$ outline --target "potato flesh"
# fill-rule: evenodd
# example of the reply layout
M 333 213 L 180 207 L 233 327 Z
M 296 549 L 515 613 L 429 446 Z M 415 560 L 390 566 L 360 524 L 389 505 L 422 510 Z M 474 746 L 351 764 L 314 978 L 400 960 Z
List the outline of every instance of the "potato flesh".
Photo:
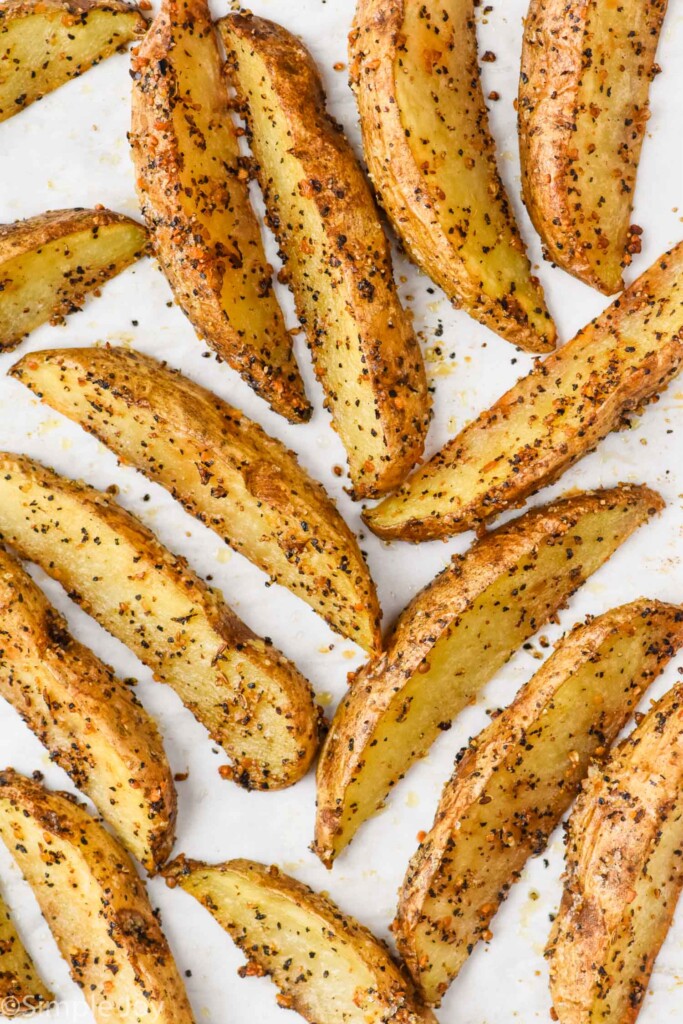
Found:
M 229 863 L 216 868 L 202 867 L 179 879 L 181 885 L 208 909 L 244 952 L 248 959 L 269 974 L 291 1007 L 313 1024 L 384 1024 L 390 1019 L 398 1024 L 436 1024 L 431 1011 L 418 1009 L 406 997 L 406 982 L 382 945 L 354 923 L 350 923 L 331 903 L 321 914 L 319 904 L 322 898 L 314 896 L 315 905 L 307 905 L 304 887 L 297 886 L 301 895 L 279 892 L 277 878 L 271 887 L 263 870 L 256 873 L 244 868 L 231 870 Z
M 355 497 L 376 496 L 400 484 L 422 453 L 429 417 L 429 400 L 421 353 L 413 331 L 396 293 L 389 248 L 369 189 L 350 147 L 326 113 L 318 74 L 309 57 L 285 31 L 262 22 L 275 37 L 282 59 L 276 61 L 267 42 L 260 45 L 258 31 L 242 36 L 241 19 L 225 18 L 221 24 L 226 47 L 238 67 L 232 74 L 240 98 L 246 100 L 253 149 L 271 225 L 286 259 L 285 268 L 332 418 L 347 453 Z M 300 109 L 295 108 L 286 71 L 300 87 Z
M 425 755 L 439 734 L 477 694 L 522 643 L 554 615 L 564 602 L 648 516 L 645 506 L 637 503 L 610 509 L 600 507 L 581 516 L 575 525 L 531 544 L 516 563 L 507 568 L 456 616 L 446 613 L 430 617 L 424 612 L 415 617 L 412 631 L 403 624 L 403 639 L 391 645 L 376 669 L 361 670 L 336 715 L 317 770 L 319 793 L 317 849 L 326 864 L 348 844 L 362 823 L 373 815 L 416 759 Z M 335 819 L 334 829 L 322 828 L 329 812 Z M 344 770 L 334 770 L 331 760 L 343 759 Z M 455 576 L 453 602 L 455 609 L 459 582 Z
M 172 845 L 176 806 L 173 783 L 159 732 L 125 685 L 87 649 L 72 638 L 62 617 L 56 612 L 20 565 L 0 548 L 0 695 L 9 702 L 48 750 L 51 756 L 71 777 L 76 785 L 89 796 L 132 854 L 151 872 L 167 859 Z
M 53 318 L 59 319 L 83 306 L 85 293 L 98 287 L 138 259 L 146 246 L 146 234 L 141 226 L 128 222 L 108 224 L 70 234 L 0 263 L 0 348 L 12 349 L 28 334 L 43 323 Z
M 525 33 L 519 101 L 522 165 L 527 207 L 552 259 L 564 269 L 609 295 L 622 289 L 622 267 L 629 263 L 630 225 L 638 164 L 648 116 L 648 94 L 658 39 L 667 2 L 586 3 L 567 6 L 555 0 L 534 0 L 529 11 Z M 557 65 L 557 75 L 547 74 L 547 68 Z
M 567 833 L 567 866 L 565 891 L 546 950 L 550 965 L 550 991 L 560 1024 L 634 1024 L 648 985 L 654 961 L 670 926 L 683 882 L 683 800 L 680 792 L 683 781 L 683 687 L 678 683 L 659 700 L 601 770 L 591 775 L 569 821 Z
M 31 958 L 23 945 L 12 920 L 9 910 L 0 895 L 0 1004 L 4 1016 L 12 1017 L 36 1013 L 53 999 L 52 993 L 47 989 L 39 975 Z
M 218 597 L 138 524 L 91 489 L 83 489 L 25 460 L 5 456 L 0 459 L 0 533 L 22 556 L 37 563 L 67 589 L 104 627 L 128 646 L 162 681 L 168 683 L 233 760 L 237 779 L 244 785 L 274 788 L 294 782 L 307 770 L 317 742 L 318 716 L 307 681 L 275 650 L 250 632 Z
M 0 121 L 7 119 L 51 91 L 87 70 L 94 64 L 110 56 L 145 30 L 145 22 L 139 12 L 131 7 L 130 12 L 92 9 L 84 13 L 70 14 L 66 5 L 55 10 L 39 3 L 25 14 L 13 17 L 11 13 L 0 19 Z
M 496 166 L 495 147 L 488 128 L 486 110 L 479 80 L 477 45 L 473 4 L 468 0 L 436 0 L 427 6 L 418 0 L 403 0 L 402 42 L 395 60 L 396 94 L 410 152 L 422 178 L 440 226 L 454 250 L 453 258 L 462 260 L 468 289 L 461 297 L 465 309 L 476 317 L 483 300 L 508 310 L 513 317 L 529 325 L 538 336 L 538 350 L 551 349 L 554 336 L 540 287 L 531 278 L 530 267 Z M 453 298 L 453 284 L 442 281 L 449 263 L 436 252 L 429 255 L 441 269 L 436 278 Z
M 199 335 L 278 412 L 295 422 L 309 419 L 311 411 L 293 354 L 291 341 L 272 286 L 272 268 L 267 264 L 260 228 L 250 203 L 248 181 L 231 115 L 228 91 L 215 29 L 205 0 L 165 0 L 134 61 L 133 108 L 131 142 L 138 176 L 137 188 L 156 251 L 178 301 Z
M 292 454 L 242 414 L 184 378 L 135 353 L 120 349 L 76 349 L 30 355 L 11 371 L 47 403 L 91 431 L 123 459 L 166 487 L 188 509 L 233 547 L 306 602 L 339 631 L 371 651 L 379 647 L 379 612 L 374 586 L 355 539 L 322 488 L 303 471 Z
M 618 1024 L 633 1021 L 647 991 L 647 985 L 655 960 L 668 931 L 683 884 L 683 797 L 668 810 L 665 826 L 653 840 L 650 851 L 641 873 L 633 888 L 635 893 L 632 904 L 625 908 L 623 919 L 617 931 L 613 934 L 605 961 L 608 976 L 613 965 L 619 964 L 626 983 L 600 986 L 588 1021 L 592 1024 L 603 1022 Z
M 119 1024 L 148 1024 L 152 1019 L 162 1024 L 193 1024 L 193 1017 L 171 953 L 149 905 L 148 898 L 129 858 L 107 832 L 80 807 L 65 808 L 67 799 L 42 791 L 48 801 L 46 811 L 35 809 L 30 798 L 26 801 L 4 787 L 0 789 L 0 834 L 35 895 L 61 953 L 98 1022 L 115 1020 Z M 66 829 L 59 835 L 55 826 L 64 824 Z M 36 785 L 22 779 L 21 784 Z
M 378 535 L 423 540 L 465 530 L 505 508 L 518 504 L 541 486 L 553 480 L 622 422 L 624 414 L 657 393 L 680 368 L 683 358 L 683 273 L 683 242 L 649 269 L 615 304 L 521 380 L 492 407 L 450 441 L 396 493 L 365 514 L 366 521 Z
M 444 790 L 433 827 L 407 875 L 401 897 L 408 911 L 403 927 L 399 926 L 398 942 L 428 1002 L 436 1005 L 467 959 L 475 943 L 487 932 L 492 917 L 529 857 L 542 852 L 550 835 L 576 794 L 592 758 L 606 753 L 643 693 L 683 641 L 683 609 L 668 608 L 648 616 L 640 615 L 647 603 L 638 601 L 631 611 L 619 609 L 576 631 L 520 694 L 525 713 L 518 726 L 512 708 L 475 739 L 463 784 L 466 788 L 471 778 L 469 773 L 477 758 L 494 757 L 494 747 L 506 736 L 505 757 L 497 757 L 484 782 L 459 804 L 459 768 Z M 601 621 L 615 618 L 615 625 L 600 644 L 591 639 Z M 528 702 L 537 690 L 539 697 L 535 707 Z

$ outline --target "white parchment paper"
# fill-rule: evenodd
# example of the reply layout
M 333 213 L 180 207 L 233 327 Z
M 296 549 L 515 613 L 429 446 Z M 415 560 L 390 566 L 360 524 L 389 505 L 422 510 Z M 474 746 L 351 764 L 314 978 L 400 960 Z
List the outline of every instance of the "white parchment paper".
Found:
M 60 588 L 38 571 L 34 574 L 56 605 L 65 612 L 75 634 L 124 675 L 137 677 L 139 697 L 161 725 L 173 771 L 190 773 L 179 789 L 178 851 L 213 861 L 240 855 L 274 863 L 330 895 L 379 935 L 388 938 L 397 892 L 419 831 L 429 828 L 440 791 L 460 747 L 489 721 L 486 710 L 506 703 L 539 666 L 539 644 L 515 657 L 394 792 L 384 811 L 365 827 L 329 874 L 310 852 L 315 796 L 312 776 L 283 794 L 247 794 L 218 776 L 224 759 L 170 689 L 152 682 L 149 671 L 67 599 Z M 157 265 L 147 259 L 111 282 L 63 326 L 38 329 L 19 350 L 109 342 L 128 345 L 167 361 L 241 408 L 298 452 L 304 465 L 329 488 L 351 525 L 359 532 L 378 586 L 387 624 L 452 555 L 472 543 L 471 533 L 447 543 L 385 545 L 366 532 L 332 467 L 344 463 L 343 449 L 329 425 L 303 340 L 296 348 L 317 411 L 309 426 L 291 426 L 268 409 L 230 369 L 215 363 L 180 312 Z M 0 355 L 0 448 L 24 452 L 101 488 L 117 483 L 121 501 L 225 592 L 226 599 L 252 628 L 271 639 L 307 674 L 331 712 L 344 691 L 346 674 L 362 662 L 360 650 L 331 633 L 307 606 L 279 587 L 266 587 L 264 575 L 187 514 L 162 489 L 125 467 L 93 439 L 37 402 L 22 386 L 3 375 L 17 356 Z M 53 208 L 102 204 L 137 216 L 138 210 L 126 137 L 129 121 L 128 57 L 120 54 L 0 126 L 0 221 L 10 221 Z M 587 613 L 597 613 L 642 595 L 683 602 L 683 377 L 626 432 L 614 435 L 533 503 L 574 487 L 608 486 L 619 481 L 645 482 L 662 491 L 668 506 L 659 520 L 642 530 L 576 595 L 546 635 L 551 641 Z M 437 1013 L 445 1024 L 500 1024 L 549 1020 L 550 1003 L 542 949 L 561 894 L 562 840 L 558 829 L 544 858 L 533 860 L 492 924 L 493 940 L 478 947 Z M 531 359 L 451 307 L 438 289 L 397 253 L 394 269 L 422 340 L 434 394 L 435 417 L 428 440 L 429 455 L 531 367 Z M 149 887 L 189 990 L 199 1024 L 281 1024 L 294 1018 L 275 1004 L 275 989 L 267 979 L 240 980 L 235 972 L 242 959 L 230 940 L 191 898 L 155 879 Z M 683 16 L 679 0 L 672 0 L 658 55 L 663 71 L 651 88 L 652 115 L 644 148 L 633 220 L 644 228 L 643 249 L 629 270 L 629 281 L 683 236 Z M 502 98 L 489 106 L 502 172 L 564 341 L 608 304 L 606 299 L 545 262 L 520 200 L 515 101 L 525 0 L 494 0 L 477 14 L 481 46 L 497 55 L 496 63 L 484 65 L 485 92 L 495 89 Z M 356 111 L 346 80 L 346 39 L 353 13 L 353 0 L 253 0 L 252 9 L 297 31 L 313 51 L 326 81 L 330 108 L 359 147 Z M 34 898 L 3 847 L 0 851 L 0 877 L 27 944 L 60 1004 L 43 1017 L 46 1023 L 93 1020 L 39 913 Z M 683 1013 L 683 913 L 682 907 L 659 957 L 640 1021 L 673 1024 Z M 73 788 L 11 708 L 0 703 L 0 762 L 25 771 L 42 770 L 50 787 Z M 677 679 L 681 657 L 660 678 L 643 705 Z M 289 294 L 280 291 L 291 325 L 295 324 Z

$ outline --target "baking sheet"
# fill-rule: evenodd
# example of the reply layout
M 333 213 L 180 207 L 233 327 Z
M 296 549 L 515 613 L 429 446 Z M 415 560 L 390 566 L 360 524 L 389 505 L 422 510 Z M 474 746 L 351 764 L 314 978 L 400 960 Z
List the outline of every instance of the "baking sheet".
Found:
M 190 774 L 180 783 L 177 851 L 212 861 L 240 855 L 274 863 L 332 897 L 386 939 L 398 888 L 419 830 L 427 829 L 457 750 L 489 721 L 486 710 L 505 704 L 538 667 L 539 643 L 513 659 L 395 790 L 384 811 L 365 827 L 329 874 L 309 851 L 314 819 L 313 777 L 280 794 L 246 794 L 218 776 L 225 760 L 169 688 L 151 682 L 150 672 L 68 600 L 62 589 L 36 570 L 35 576 L 79 636 L 123 676 L 137 677 L 139 696 L 161 725 L 173 771 Z M 270 411 L 228 367 L 216 365 L 177 307 L 155 262 L 144 261 L 115 279 L 62 327 L 43 327 L 22 345 L 20 352 L 67 345 L 125 344 L 167 361 L 241 408 L 297 451 L 304 465 L 325 484 L 363 541 L 388 623 L 473 535 L 418 546 L 383 543 L 365 531 L 332 466 L 345 463 L 341 445 L 330 428 L 302 338 L 296 348 L 317 413 L 308 426 L 291 426 Z M 0 355 L 0 448 L 25 452 L 101 488 L 117 483 L 121 501 L 223 591 L 240 616 L 258 633 L 269 636 L 308 675 L 330 712 L 343 693 L 347 673 L 362 663 L 359 649 L 330 632 L 308 607 L 277 586 L 266 588 L 263 574 L 183 511 L 162 489 L 123 467 L 98 442 L 46 408 L 4 374 L 17 356 Z M 102 204 L 135 215 L 138 211 L 126 137 L 129 119 L 128 57 L 118 55 L 0 126 L 0 220 L 9 221 L 53 208 Z M 580 591 L 545 634 L 552 641 L 576 621 L 642 595 L 683 601 L 683 379 L 679 378 L 630 430 L 611 437 L 533 503 L 574 487 L 608 486 L 620 481 L 645 482 L 660 490 L 668 503 L 664 515 L 629 541 Z M 562 840 L 558 829 L 545 856 L 532 861 L 493 923 L 493 942 L 479 945 L 436 1014 L 447 1024 L 495 1024 L 549 1020 L 547 970 L 541 953 L 561 894 Z M 448 305 L 441 292 L 397 253 L 394 268 L 421 337 L 434 391 L 435 416 L 428 440 L 429 455 L 530 368 L 532 360 Z M 267 979 L 240 980 L 235 971 L 243 959 L 211 917 L 189 897 L 155 879 L 149 886 L 189 991 L 199 1024 L 281 1024 L 294 1018 L 275 1004 L 275 989 Z M 673 0 L 657 57 L 664 70 L 651 87 L 652 115 L 644 148 L 633 220 L 645 228 L 642 253 L 633 259 L 629 281 L 683 235 L 683 14 Z M 495 89 L 502 99 L 490 105 L 501 170 L 564 341 L 608 303 L 603 297 L 544 262 L 520 200 L 515 101 L 525 0 L 495 0 L 477 13 L 481 47 L 495 52 L 497 61 L 483 66 L 485 92 Z M 358 147 L 356 113 L 345 70 L 346 40 L 354 9 L 350 0 L 252 0 L 253 12 L 276 19 L 302 36 L 323 69 L 331 109 Z M 25 939 L 60 1004 L 41 1018 L 48 1024 L 93 1019 L 59 954 L 30 891 L 3 847 L 0 851 L 0 877 Z M 659 956 L 640 1020 L 644 1024 L 675 1022 L 683 1009 L 683 905 Z M 50 787 L 74 788 L 8 706 L 0 704 L 0 761 L 26 772 L 41 769 Z M 674 682 L 683 663 L 679 656 L 652 689 L 643 706 Z M 289 294 L 279 289 L 291 325 L 295 324 Z

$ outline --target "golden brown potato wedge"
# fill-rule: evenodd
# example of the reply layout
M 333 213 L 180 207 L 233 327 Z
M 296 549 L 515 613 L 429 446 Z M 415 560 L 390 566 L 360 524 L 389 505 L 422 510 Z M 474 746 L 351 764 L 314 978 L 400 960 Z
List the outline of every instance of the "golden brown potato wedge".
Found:
M 557 479 L 563 472 L 597 445 L 611 431 L 628 424 L 627 414 L 644 406 L 678 373 L 683 362 L 683 242 L 663 256 L 600 315 L 557 352 L 542 362 L 447 444 L 397 492 L 363 515 L 371 529 L 381 537 L 418 541 L 448 536 L 477 526 L 508 508 L 519 506 L 534 492 Z
M 639 228 L 630 225 L 638 164 L 648 116 L 648 87 L 656 72 L 655 54 L 668 0 L 622 0 L 618 3 L 578 0 L 531 0 L 525 25 L 518 105 L 523 191 L 529 214 L 543 241 L 547 257 L 579 279 L 609 295 L 623 289 L 622 268 L 631 262 L 631 254 L 640 251 Z
M 4 900 L 0 895 L 0 1014 L 4 1017 L 12 1018 L 28 1015 L 32 1016 L 44 1009 L 53 1001 L 53 996 L 41 979 L 30 956 L 23 945 Z
M 276 24 L 248 15 L 230 15 L 219 23 L 228 58 L 228 72 L 244 110 L 270 224 L 286 260 L 285 269 L 335 426 L 347 452 L 353 490 L 357 498 L 379 495 L 399 485 L 422 453 L 431 409 L 422 357 L 410 320 L 400 305 L 392 273 L 391 256 L 369 186 L 339 125 L 327 113 L 321 77 L 310 54 L 298 39 Z
M 365 153 L 371 177 L 385 209 L 411 257 L 443 289 L 450 300 L 510 342 L 534 353 L 552 350 L 557 334 L 545 305 L 542 289 L 531 269 L 497 165 L 479 74 L 473 0 L 359 0 L 350 41 L 351 81 L 358 103 Z
M 81 988 L 96 1021 L 123 1024 L 193 1024 L 194 1019 L 174 959 L 131 860 L 119 843 L 78 804 L 9 769 L 0 773 L 0 834 L 36 897 L 74 981 Z
M 390 791 L 416 759 L 424 755 L 437 737 L 529 636 L 550 620 L 579 586 L 606 561 L 621 543 L 663 505 L 660 496 L 646 487 L 623 487 L 579 494 L 530 511 L 479 540 L 465 555 L 459 556 L 409 604 L 400 617 L 385 653 L 359 669 L 338 709 L 322 751 L 317 774 L 318 799 L 314 849 L 328 868 L 365 820 L 377 811 Z
M 159 732 L 130 689 L 88 649 L 71 637 L 64 617 L 56 611 L 17 560 L 0 547 L 0 695 L 11 704 L 48 750 L 52 760 L 60 765 L 84 793 L 88 795 L 129 851 L 153 874 L 169 857 L 173 843 L 176 814 L 175 788 Z
M 169 684 L 232 760 L 234 780 L 248 788 L 276 789 L 293 784 L 306 773 L 318 744 L 321 718 L 309 684 L 292 664 L 267 642 L 255 636 L 215 591 L 191 571 L 185 560 L 167 550 L 148 528 L 109 497 L 88 486 L 63 477 L 28 458 L 0 453 L 0 536 L 24 558 L 34 562 L 64 586 L 69 595 L 150 667 L 158 680 Z
M 272 287 L 272 269 L 266 262 L 259 226 L 249 200 L 248 177 L 231 117 L 227 83 L 224 77 L 218 41 L 206 0 L 164 0 L 133 62 L 133 94 L 131 142 L 139 197 L 157 255 L 177 300 L 199 335 L 275 409 L 293 421 L 308 420 L 311 411 L 292 351 L 292 344 Z
M 146 22 L 138 7 L 118 0 L 9 0 L 0 6 L 0 121 L 6 120 L 27 106 L 121 49 L 146 31 Z
M 235 860 L 214 866 L 180 857 L 164 871 L 169 885 L 179 885 L 204 905 L 244 952 L 249 963 L 239 974 L 268 974 L 280 991 L 279 1005 L 293 1009 L 315 1024 L 437 1024 L 432 1012 L 419 1004 L 409 979 L 393 961 L 386 946 L 352 918 L 342 912 L 331 900 L 279 871 L 248 860 Z
M 14 348 L 30 332 L 47 321 L 58 323 L 68 314 L 82 308 L 86 293 L 98 288 L 146 253 L 147 235 L 144 227 L 126 216 L 103 209 L 73 209 L 52 211 L 7 225 L 0 225 L 0 350 Z
M 122 348 L 48 350 L 35 353 L 17 363 L 10 372 L 49 405 L 79 423 L 115 451 L 118 456 L 167 488 L 182 504 L 234 548 L 313 607 L 336 630 L 372 652 L 380 649 L 379 608 L 374 585 L 355 538 L 323 488 L 299 466 L 296 456 L 239 411 L 185 377 L 150 358 Z
M 640 599 L 579 625 L 559 642 L 556 650 L 504 712 L 472 741 L 443 791 L 432 828 L 411 861 L 400 894 L 394 932 L 399 949 L 428 1004 L 437 1005 L 480 938 L 490 936 L 489 923 L 529 857 L 544 851 L 548 838 L 575 797 L 593 759 L 602 760 L 637 705 L 643 693 L 683 643 L 683 607 Z
M 607 765 L 591 773 L 570 820 L 567 837 L 567 876 L 560 910 L 554 924 L 546 954 L 550 962 L 550 986 L 557 1019 L 563 1024 L 631 1024 L 638 1016 L 656 957 L 669 928 L 683 883 L 683 685 L 676 685 L 663 697 L 617 749 Z

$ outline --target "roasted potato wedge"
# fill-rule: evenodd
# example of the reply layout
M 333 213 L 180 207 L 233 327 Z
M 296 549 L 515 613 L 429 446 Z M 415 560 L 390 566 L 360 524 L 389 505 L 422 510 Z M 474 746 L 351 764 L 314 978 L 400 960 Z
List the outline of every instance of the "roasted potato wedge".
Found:
M 79 788 L 88 795 L 129 851 L 153 874 L 169 857 L 173 843 L 176 814 L 175 788 L 159 732 L 130 689 L 88 649 L 71 637 L 65 619 L 52 606 L 20 564 L 0 547 L 0 696 L 9 702 Z
M 8 0 L 0 5 L 0 121 L 4 121 L 37 100 L 116 52 L 146 31 L 146 21 L 138 8 L 118 0 Z
M 258 222 L 249 201 L 248 177 L 231 117 L 227 83 L 224 77 L 219 45 L 206 0 L 164 0 L 133 62 L 133 93 L 131 142 L 139 197 L 157 255 L 177 300 L 200 337 L 278 412 L 295 422 L 309 419 L 311 411 L 293 354 L 292 342 L 272 287 L 272 268 L 267 264 Z
M 656 72 L 655 55 L 668 0 L 622 0 L 617 4 L 578 0 L 531 0 L 525 25 L 518 104 L 523 191 L 529 214 L 543 241 L 547 257 L 577 278 L 609 295 L 623 289 L 622 268 L 631 262 L 631 254 L 640 251 L 640 229 L 630 225 L 639 159 L 648 117 L 648 88 Z
M 86 293 L 98 288 L 146 253 L 147 234 L 143 226 L 125 216 L 102 209 L 73 209 L 52 211 L 7 225 L 0 225 L 0 351 L 15 348 L 26 335 L 48 320 L 54 323 L 61 322 L 64 316 L 81 308 Z
M 401 890 L 394 932 L 398 947 L 427 1003 L 437 1006 L 451 981 L 458 974 L 477 941 L 488 934 L 491 919 L 530 856 L 544 851 L 548 838 L 575 797 L 593 759 L 602 760 L 637 705 L 644 691 L 683 644 L 683 607 L 640 599 L 581 624 L 563 638 L 553 655 L 519 693 L 514 702 L 470 743 L 451 780 L 445 785 L 432 828 L 411 861 Z
M 28 1015 L 32 1016 L 44 1009 L 53 1001 L 53 995 L 47 988 L 40 977 L 31 958 L 22 943 L 4 900 L 0 895 L 0 1014 L 4 1017 L 12 1018 Z
M 452 720 L 530 635 L 551 619 L 578 587 L 603 564 L 625 539 L 663 505 L 660 496 L 647 488 L 621 486 L 611 490 L 583 493 L 533 510 L 479 540 L 465 555 L 459 556 L 409 604 L 401 616 L 384 654 L 359 669 L 338 709 L 322 751 L 317 774 L 318 800 L 314 850 L 328 867 L 366 819 L 373 815 L 413 762 L 427 752 L 441 730 L 449 729 Z
M 382 538 L 420 541 L 448 536 L 477 526 L 506 509 L 521 505 L 529 495 L 555 480 L 611 431 L 628 424 L 627 414 L 644 406 L 678 373 L 683 362 L 683 242 L 663 256 L 600 315 L 557 352 L 546 359 L 450 441 L 397 492 L 363 515 L 369 527 Z
M 116 840 L 78 804 L 9 769 L 0 774 L 0 834 L 36 897 L 74 981 L 81 988 L 96 1021 L 123 1024 L 146 1024 L 153 1020 L 163 1024 L 193 1024 L 194 1018 L 169 947 L 131 860 Z
M 66 588 L 68 594 L 152 669 L 157 679 L 170 685 L 233 761 L 233 779 L 247 788 L 277 789 L 292 784 L 305 774 L 317 747 L 321 718 L 309 685 L 293 664 L 265 641 L 255 636 L 224 602 L 220 594 L 195 575 L 184 560 L 168 551 L 149 529 L 109 497 L 84 484 L 69 480 L 25 457 L 2 453 L 0 457 L 0 536 L 24 558 L 34 562 Z
M 353 490 L 357 498 L 379 495 L 399 485 L 422 454 L 429 419 L 430 405 L 422 356 L 409 319 L 400 304 L 392 273 L 391 256 L 369 186 L 339 125 L 327 113 L 321 78 L 311 56 L 300 41 L 276 24 L 248 15 L 232 15 L 218 22 L 228 57 L 228 73 L 243 107 L 270 223 L 286 260 L 286 272 L 334 424 L 347 452 Z
M 204 905 L 244 952 L 249 963 L 239 974 L 259 973 L 269 975 L 280 991 L 279 1005 L 293 1009 L 314 1024 L 436 1024 L 433 1014 L 417 1001 L 411 982 L 393 961 L 386 946 L 352 918 L 344 914 L 331 900 L 279 871 L 248 860 L 235 860 L 213 866 L 179 857 L 165 872 L 169 885 L 179 885 Z
M 383 205 L 411 258 L 443 289 L 450 300 L 511 343 L 533 353 L 552 350 L 557 333 L 545 305 L 542 289 L 531 269 L 497 165 L 479 73 L 473 0 L 359 0 L 354 27 L 350 37 L 351 83 L 356 93 L 368 170 Z
M 669 928 L 683 881 L 683 687 L 679 683 L 658 702 L 616 751 L 607 765 L 592 772 L 570 820 L 567 838 L 567 875 L 561 907 L 554 924 L 546 954 L 550 962 L 550 986 L 557 1019 L 563 1024 L 631 1024 L 638 1016 L 656 957 Z
M 380 649 L 379 608 L 374 585 L 355 538 L 323 488 L 299 466 L 296 456 L 247 417 L 195 383 L 150 358 L 120 347 L 43 351 L 19 361 L 10 372 L 50 406 L 79 423 L 115 451 L 118 456 L 167 488 L 182 504 L 234 548 L 314 608 L 337 631 L 372 652 Z

